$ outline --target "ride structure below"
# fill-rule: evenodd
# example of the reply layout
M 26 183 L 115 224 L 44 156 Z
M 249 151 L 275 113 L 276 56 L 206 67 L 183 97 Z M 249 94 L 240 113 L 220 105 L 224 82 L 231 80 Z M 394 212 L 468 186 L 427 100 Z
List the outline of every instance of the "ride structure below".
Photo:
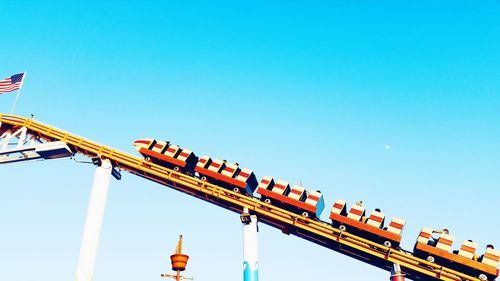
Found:
M 416 257 L 407 252 L 379 244 L 333 227 L 327 223 L 302 216 L 263 202 L 250 196 L 237 193 L 204 181 L 192 176 L 184 174 L 117 150 L 30 119 L 12 115 L 0 115 L 0 135 L 8 134 L 17 130 L 25 128 L 27 134 L 37 139 L 42 143 L 61 141 L 67 145 L 73 152 L 87 156 L 91 158 L 106 159 L 117 169 L 128 172 L 198 198 L 237 213 L 241 214 L 246 207 L 250 215 L 256 215 L 259 221 L 278 229 L 289 235 L 294 235 L 384 270 L 392 274 L 392 278 L 396 277 L 394 269 L 396 263 L 400 269 L 399 274 L 403 274 L 407 277 L 414 280 L 472 281 L 479 281 L 478 278 L 453 270 L 436 263 L 431 263 Z

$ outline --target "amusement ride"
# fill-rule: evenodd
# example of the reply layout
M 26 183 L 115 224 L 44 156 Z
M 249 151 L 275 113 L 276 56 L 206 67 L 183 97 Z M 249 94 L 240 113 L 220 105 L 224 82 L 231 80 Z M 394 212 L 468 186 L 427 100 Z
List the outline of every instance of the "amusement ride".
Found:
M 321 221 L 320 216 L 327 205 L 320 190 L 308 190 L 299 185 L 291 185 L 286 180 L 265 176 L 259 179 L 250 169 L 240 167 L 238 163 L 232 163 L 207 156 L 198 156 L 192 151 L 170 143 L 150 138 L 136 140 L 133 145 L 141 156 L 135 156 L 28 118 L 7 114 L 0 114 L 0 164 L 42 159 L 50 160 L 74 156 L 78 154 L 91 158 L 96 167 L 93 186 L 86 219 L 78 263 L 76 280 L 92 280 L 95 261 L 109 183 L 112 177 L 120 181 L 122 172 L 127 172 L 195 197 L 239 214 L 243 227 L 244 246 L 243 277 L 245 281 L 258 281 L 258 257 L 257 250 L 258 222 L 277 228 L 287 235 L 293 235 L 389 272 L 391 281 L 402 281 L 408 278 L 414 280 L 471 281 L 494 281 L 499 275 L 500 252 L 489 244 L 484 253 L 479 253 L 477 244 L 470 240 L 464 241 L 457 250 L 453 249 L 454 237 L 444 229 L 436 239 L 432 234 L 438 231 L 423 227 L 412 250 L 406 250 L 399 247 L 406 220 L 395 217 L 386 220 L 385 214 L 378 209 L 368 212 L 360 201 L 349 206 L 344 200 L 337 200 L 330 206 L 329 221 Z M 179 280 L 190 278 L 180 276 L 186 265 L 188 256 L 181 253 L 183 240 L 181 235 L 176 251 L 172 256 L 172 268 L 176 273 L 161 275 Z

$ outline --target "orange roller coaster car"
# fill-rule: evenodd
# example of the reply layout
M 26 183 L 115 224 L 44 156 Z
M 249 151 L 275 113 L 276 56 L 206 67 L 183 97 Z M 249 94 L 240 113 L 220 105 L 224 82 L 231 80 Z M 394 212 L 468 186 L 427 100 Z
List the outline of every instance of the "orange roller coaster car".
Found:
M 459 270 L 469 275 L 476 276 L 481 280 L 494 280 L 499 274 L 498 266 L 500 259 L 500 251 L 494 250 L 492 246 L 487 248 L 486 252 L 482 256 L 478 257 L 476 255 L 477 244 L 469 240 L 464 242 L 459 250 L 450 252 L 455 238 L 451 235 L 447 234 L 442 234 L 437 240 L 435 246 L 433 246 L 434 239 L 432 236 L 433 231 L 429 228 L 423 228 L 414 247 L 414 255 L 433 263 L 439 263 L 456 270 Z
M 406 221 L 398 218 L 393 218 L 388 226 L 384 228 L 385 215 L 381 212 L 379 210 L 373 211 L 369 218 L 365 218 L 365 208 L 355 203 L 347 213 L 346 202 L 342 200 L 337 200 L 334 204 L 331 210 L 330 217 L 333 226 L 343 231 L 347 231 L 356 235 L 367 238 L 373 241 L 383 244 L 387 247 L 399 247 L 401 239 L 401 234 Z
M 278 205 L 295 213 L 298 213 L 306 217 L 319 218 L 324 208 L 324 201 L 323 196 L 320 191 L 306 191 L 302 186 L 294 186 L 291 188 L 287 181 L 279 180 L 275 183 L 273 177 L 266 176 L 261 181 L 256 192 L 261 195 L 261 200 L 269 204 Z
M 160 141 L 150 138 L 137 140 L 133 144 L 137 151 L 145 157 L 153 162 L 184 173 L 194 174 L 194 168 L 198 160 L 195 154 L 191 151 L 187 149 L 183 149 L 176 145 L 171 144 L 168 142 Z

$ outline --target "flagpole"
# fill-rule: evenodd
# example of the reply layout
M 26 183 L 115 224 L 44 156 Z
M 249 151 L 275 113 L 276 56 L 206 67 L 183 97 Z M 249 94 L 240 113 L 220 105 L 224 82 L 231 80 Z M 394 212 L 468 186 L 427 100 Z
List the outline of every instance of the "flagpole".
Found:
M 13 114 L 17 103 L 20 95 L 20 92 L 26 77 L 26 72 L 27 74 L 26 70 L 23 75 L 23 77 L 21 83 L 17 92 L 16 98 L 12 109 L 11 114 Z
M 19 98 L 20 92 L 20 88 L 17 92 L 16 98 L 14 104 L 12 108 L 11 114 L 13 114 L 17 103 Z

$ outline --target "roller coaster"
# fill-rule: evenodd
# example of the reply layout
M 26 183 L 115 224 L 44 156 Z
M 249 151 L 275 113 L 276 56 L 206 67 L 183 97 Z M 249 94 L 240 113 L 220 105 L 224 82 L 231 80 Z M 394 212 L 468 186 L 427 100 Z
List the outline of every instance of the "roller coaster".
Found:
M 259 183 L 251 170 L 239 168 L 237 164 L 211 158 L 207 156 L 198 157 L 191 151 L 171 144 L 150 139 L 137 140 L 134 145 L 143 157 L 137 157 L 28 118 L 12 115 L 0 114 L 0 164 L 39 158 L 49 159 L 80 154 L 91 158 L 97 164 L 107 161 L 112 167 L 112 173 L 116 178 L 120 178 L 120 172 L 125 171 L 195 197 L 239 214 L 246 212 L 258 217 L 258 220 L 289 235 L 293 235 L 359 260 L 365 263 L 393 273 L 390 280 L 404 280 L 404 276 L 414 280 L 473 281 L 495 280 L 499 274 L 498 266 L 500 259 L 500 252 L 489 247 L 481 257 L 476 258 L 477 244 L 471 241 L 465 241 L 457 251 L 450 252 L 455 237 L 445 232 L 434 242 L 431 229 L 423 228 L 412 251 L 403 250 L 399 245 L 405 221 L 399 218 L 393 218 L 388 226 L 384 227 L 385 215 L 378 210 L 373 211 L 368 217 L 362 204 L 355 204 L 349 209 L 344 200 L 337 200 L 330 209 L 330 222 L 321 221 L 320 214 L 324 207 L 324 200 L 320 191 L 308 191 L 300 186 L 289 186 L 288 182 L 281 180 L 274 181 L 272 177 L 263 177 Z M 18 139 L 17 143 L 13 145 L 11 139 Z M 394 274 L 396 267 L 398 272 Z

